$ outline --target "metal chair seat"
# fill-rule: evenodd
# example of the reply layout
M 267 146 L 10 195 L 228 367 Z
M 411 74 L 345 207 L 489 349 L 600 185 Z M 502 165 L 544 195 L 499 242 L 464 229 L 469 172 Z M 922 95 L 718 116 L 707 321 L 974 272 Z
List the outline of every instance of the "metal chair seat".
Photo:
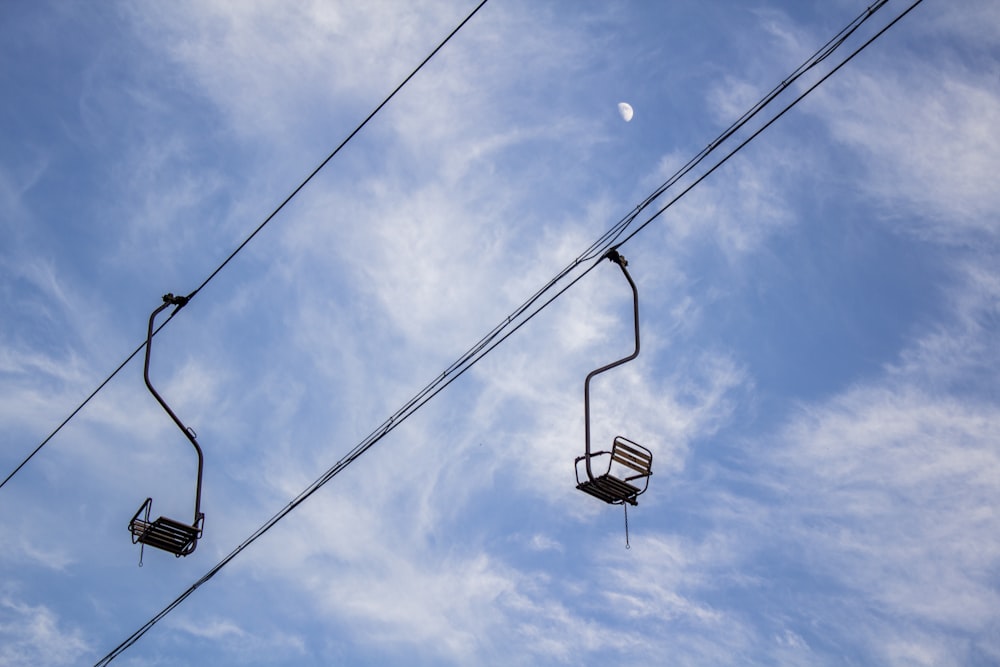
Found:
M 163 297 L 163 304 L 153 311 L 149 318 L 145 351 L 144 378 L 147 388 L 189 441 L 195 450 L 197 457 L 197 476 L 196 480 L 193 524 L 188 524 L 161 516 L 154 521 L 150 520 L 152 498 L 146 499 L 129 522 L 129 530 L 134 544 L 146 545 L 169 552 L 178 557 L 189 555 L 194 551 L 203 532 L 204 516 L 200 509 L 203 468 L 203 454 L 194 432 L 181 421 L 152 385 L 149 375 L 151 353 L 155 320 L 158 314 L 169 306 L 175 306 L 175 311 L 188 303 L 189 297 L 180 297 L 168 294 Z M 140 567 L 142 564 L 142 548 L 140 554 Z
M 193 552 L 202 533 L 203 514 L 198 524 L 191 525 L 162 516 L 153 521 L 149 520 L 152 498 L 147 498 L 133 517 L 129 524 L 133 544 L 139 544 L 146 545 L 166 551 L 179 557 L 188 555 Z M 145 511 L 144 517 L 138 516 Z
M 588 475 L 582 482 L 579 467 L 580 461 L 587 459 L 587 455 L 576 458 L 577 488 L 609 504 L 619 504 L 628 503 L 637 506 L 637 497 L 646 491 L 651 474 L 652 453 L 644 447 L 619 435 L 614 439 L 612 450 L 593 453 L 588 457 L 592 459 L 602 456 L 608 456 L 608 466 L 605 473 L 595 476 Z M 636 480 L 642 480 L 642 486 L 631 483 Z
M 642 493 L 640 489 L 609 474 L 606 474 L 596 478 L 592 481 L 588 480 L 578 485 L 576 488 L 610 504 L 619 504 L 626 502 L 637 506 L 636 496 Z

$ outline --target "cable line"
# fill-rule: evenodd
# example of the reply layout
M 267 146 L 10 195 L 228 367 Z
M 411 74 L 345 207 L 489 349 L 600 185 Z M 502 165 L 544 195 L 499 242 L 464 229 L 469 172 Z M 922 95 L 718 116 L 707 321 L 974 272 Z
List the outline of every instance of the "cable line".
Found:
M 581 263 L 602 255 L 634 220 L 659 197 L 702 162 L 729 138 L 756 116 L 802 76 L 825 60 L 877 11 L 887 4 L 888 0 L 880 0 L 867 8 L 726 129 L 630 212 L 613 226 L 582 254 L 568 265 L 494 330 L 501 330 Z M 487 1 L 483 1 L 356 129 L 355 129 L 202 283 L 189 295 L 190 299 L 211 281 L 358 132 L 430 59 Z M 105 386 L 119 372 L 144 348 L 144 342 L 106 379 L 0 484 L 0 489 Z M 489 334 L 479 343 L 487 342 L 493 337 Z
M 90 394 L 26 457 L 0 484 L 0 489 L 12 478 L 73 418 L 136 356 L 145 348 L 147 342 L 143 341 L 105 380 L 101 382 L 95 390 Z M 175 315 L 175 310 L 154 330 L 153 335 L 157 334 Z
M 725 142 L 768 106 L 801 77 L 825 60 L 859 28 L 889 1 L 879 0 L 862 12 L 747 111 L 672 175 L 666 181 L 602 236 L 584 255 L 585 259 L 601 256 L 636 218 L 644 210 L 676 183 L 696 167 Z
M 752 133 L 719 161 L 661 208 L 623 239 L 619 245 L 623 245 L 646 227 L 691 190 L 724 164 L 737 153 L 827 80 L 904 17 L 924 1 L 915 0 L 911 5 L 863 43 L 854 51 L 789 103 L 763 125 Z M 889 0 L 881 0 L 880 6 Z
M 515 333 L 598 266 L 604 254 L 594 249 L 614 244 L 632 221 L 677 179 L 673 178 L 605 233 L 581 255 L 518 308 L 367 436 L 331 467 L 270 518 L 204 575 L 97 663 L 94 667 L 104 667 L 143 637 L 148 631 L 241 553 L 316 492 L 443 390 Z M 907 9 L 881 29 L 811 86 L 790 102 L 762 126 L 734 148 L 669 202 L 654 213 L 614 247 L 624 245 L 672 205 L 726 162 L 877 39 L 924 0 L 915 0 Z M 594 260 L 584 270 L 535 308 L 530 308 L 575 267 L 590 260 Z M 822 57 L 808 68 L 827 58 L 855 30 L 856 26 L 847 33 L 843 32 L 820 51 Z M 889 0 L 881 0 L 869 8 L 864 20 Z M 709 145 L 709 153 L 723 142 L 717 141 Z M 733 134 L 728 129 L 723 140 Z M 787 88 L 783 81 L 781 89 Z
M 566 266 L 555 276 L 453 364 L 449 370 L 463 363 L 497 336 L 514 320 L 521 315 L 549 290 L 582 263 L 603 256 L 606 252 L 640 214 L 671 187 L 696 167 L 779 96 L 785 90 L 807 72 L 827 58 L 879 9 L 889 0 L 879 0 L 856 17 L 801 65 L 711 142 L 708 146 L 692 158 L 630 212 L 610 228 L 580 255 Z
M 329 155 L 266 217 L 194 291 L 187 295 L 187 300 L 191 299 L 220 273 L 249 243 L 358 133 L 451 39 L 489 0 L 482 0 L 424 59 Z M 146 346 L 144 341 L 33 450 L 0 484 L 0 489 L 15 475 L 72 419 Z M 175 311 L 153 333 L 157 333 L 174 317 Z
M 304 188 L 350 140 L 412 79 L 489 0 L 482 0 L 431 52 L 338 146 L 334 149 L 276 209 L 217 267 L 188 297 L 189 299 L 209 283 L 270 221 Z

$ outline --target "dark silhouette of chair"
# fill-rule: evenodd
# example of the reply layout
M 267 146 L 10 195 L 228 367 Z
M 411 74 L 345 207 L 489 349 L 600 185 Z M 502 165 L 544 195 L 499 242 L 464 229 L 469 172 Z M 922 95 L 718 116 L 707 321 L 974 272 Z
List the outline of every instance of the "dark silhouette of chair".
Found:
M 133 544 L 146 545 L 169 552 L 178 557 L 186 556 L 194 551 L 203 532 L 204 515 L 200 510 L 203 464 L 203 453 L 192 430 L 183 424 L 154 388 L 149 379 L 149 370 L 155 319 L 160 312 L 172 305 L 179 309 L 188 303 L 188 297 L 176 297 L 171 294 L 163 296 L 164 303 L 151 313 L 148 326 L 145 356 L 144 378 L 148 389 L 192 444 L 197 454 L 198 464 L 195 496 L 194 519 L 191 524 L 161 516 L 154 520 L 150 520 L 152 498 L 147 498 L 139 508 L 129 523 L 129 528 Z
M 592 377 L 637 358 L 640 347 L 638 298 L 637 288 L 626 267 L 628 262 L 613 248 L 605 256 L 620 267 L 633 292 L 635 349 L 630 355 L 594 370 L 586 377 L 584 389 L 585 424 L 585 453 L 574 461 L 578 489 L 610 504 L 637 504 L 637 497 L 646 491 L 652 471 L 652 451 L 622 436 L 615 437 L 611 451 L 591 452 L 590 431 L 589 388 Z M 593 461 L 607 456 L 607 465 L 603 472 L 595 475 Z M 585 475 L 581 478 L 580 467 L 582 461 Z

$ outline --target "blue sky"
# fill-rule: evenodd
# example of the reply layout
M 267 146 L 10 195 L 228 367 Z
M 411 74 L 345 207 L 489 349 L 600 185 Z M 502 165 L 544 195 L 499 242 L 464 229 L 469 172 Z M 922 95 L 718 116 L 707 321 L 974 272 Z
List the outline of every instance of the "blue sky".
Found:
M 628 286 L 606 261 L 237 558 L 115 662 L 124 665 L 537 665 L 645 663 L 687 665 L 983 665 L 1000 663 L 1000 260 L 1000 85 L 1000 8 L 985 0 L 952 5 L 929 0 L 621 249 L 639 288 L 643 350 L 637 360 L 593 381 L 594 443 L 625 434 L 655 453 L 651 488 L 629 514 L 631 549 L 626 550 L 622 511 L 574 490 L 573 460 L 583 449 L 582 384 L 588 371 L 629 351 L 631 316 Z M 130 364 L 0 492 L 0 663 L 13 666 L 93 664 L 181 593 L 631 209 L 865 7 L 867 2 L 534 2 L 493 0 L 155 340 L 152 380 L 205 448 L 205 538 L 187 559 L 146 549 L 143 568 L 125 526 L 143 499 L 152 495 L 154 514 L 189 515 L 195 454 L 143 386 L 141 359 Z M 0 8 L 0 396 L 0 468 L 5 476 L 143 340 L 148 316 L 165 292 L 191 292 L 476 4 L 472 2 L 265 2 L 5 3 Z M 816 76 L 909 5 L 892 0 Z M 636 109 L 630 124 L 616 114 L 621 100 Z

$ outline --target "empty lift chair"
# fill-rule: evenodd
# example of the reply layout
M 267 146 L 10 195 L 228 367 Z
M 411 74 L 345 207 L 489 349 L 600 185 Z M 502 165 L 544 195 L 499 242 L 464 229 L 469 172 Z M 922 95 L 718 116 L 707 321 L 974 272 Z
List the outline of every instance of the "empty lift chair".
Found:
M 155 319 L 158 314 L 169 306 L 183 307 L 188 301 L 187 297 L 177 297 L 170 294 L 163 297 L 164 304 L 154 310 L 149 319 L 145 356 L 144 378 L 148 389 L 192 444 L 197 454 L 198 462 L 194 512 L 194 521 L 190 524 L 161 516 L 150 522 L 152 498 L 147 498 L 134 515 L 129 524 L 133 544 L 148 545 L 172 553 L 177 557 L 186 556 L 194 551 L 203 532 L 204 516 L 200 509 L 203 463 L 203 453 L 192 430 L 185 426 L 152 386 L 149 377 L 150 358 Z
M 627 262 L 614 248 L 604 256 L 619 266 L 628 281 L 633 293 L 635 348 L 632 354 L 592 371 L 586 378 L 584 390 L 585 424 L 585 454 L 575 459 L 575 469 L 578 489 L 611 504 L 626 504 L 637 505 L 637 497 L 646 491 L 651 474 L 652 454 L 650 450 L 622 436 L 615 437 L 610 451 L 591 452 L 590 437 L 589 388 L 591 378 L 634 359 L 638 356 L 640 347 L 637 287 L 626 268 Z M 585 478 L 581 479 L 580 462 L 584 463 Z M 598 473 L 594 472 L 595 458 L 601 467 Z

